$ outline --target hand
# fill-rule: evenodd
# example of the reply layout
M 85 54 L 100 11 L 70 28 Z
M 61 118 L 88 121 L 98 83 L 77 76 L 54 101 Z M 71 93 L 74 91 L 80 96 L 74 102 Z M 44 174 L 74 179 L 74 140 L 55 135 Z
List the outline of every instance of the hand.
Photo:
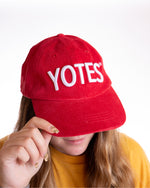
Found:
M 43 162 L 43 160 L 47 153 L 47 149 L 52 136 L 47 133 L 52 133 L 57 132 L 57 129 L 51 124 L 47 121 L 43 119 L 35 117 L 31 118 L 27 123 L 21 130 L 10 135 L 8 139 L 4 144 L 4 145 L 0 151 L 0 186 L 3 187 L 19 188 L 24 187 L 28 185 L 32 177 L 37 173 L 41 166 Z

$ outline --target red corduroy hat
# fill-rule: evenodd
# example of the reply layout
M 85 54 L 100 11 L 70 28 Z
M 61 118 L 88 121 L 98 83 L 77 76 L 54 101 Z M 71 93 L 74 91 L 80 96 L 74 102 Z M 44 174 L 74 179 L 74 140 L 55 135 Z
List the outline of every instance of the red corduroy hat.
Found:
M 87 42 L 75 36 L 59 34 L 59 35 L 48 38 L 40 42 L 32 47 L 22 67 L 21 84 L 21 92 L 26 97 L 32 99 L 33 106 L 36 116 L 45 119 L 54 125 L 61 132 L 53 135 L 66 137 L 67 136 L 74 136 L 104 131 L 114 129 L 120 126 L 124 123 L 126 118 L 124 109 L 118 97 L 112 87 L 111 82 L 104 69 L 102 58 L 96 50 Z

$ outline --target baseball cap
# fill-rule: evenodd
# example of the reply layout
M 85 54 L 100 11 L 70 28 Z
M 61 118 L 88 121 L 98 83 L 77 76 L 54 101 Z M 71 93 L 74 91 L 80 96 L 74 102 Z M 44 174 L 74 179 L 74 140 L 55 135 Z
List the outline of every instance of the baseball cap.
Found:
M 43 40 L 31 48 L 25 61 L 22 66 L 21 81 L 21 91 L 24 96 L 31 99 L 36 117 L 43 118 L 55 126 L 60 132 L 52 135 L 63 137 L 80 135 L 105 131 L 115 129 L 121 126 L 125 121 L 126 117 L 125 112 L 120 100 L 112 87 L 111 81 L 104 69 L 103 61 L 101 56 L 94 47 L 84 40 L 78 37 L 71 35 L 58 34 L 58 35 L 47 38 Z

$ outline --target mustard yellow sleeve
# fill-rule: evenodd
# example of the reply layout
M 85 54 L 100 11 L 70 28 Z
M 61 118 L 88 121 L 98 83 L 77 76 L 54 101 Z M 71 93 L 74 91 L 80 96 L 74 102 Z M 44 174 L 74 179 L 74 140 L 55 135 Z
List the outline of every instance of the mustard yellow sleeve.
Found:
M 124 150 L 128 158 L 130 163 L 133 170 L 133 171 L 135 178 L 135 187 L 138 188 L 150 188 L 150 163 L 143 149 L 142 148 L 136 141 L 129 137 L 125 135 L 122 135 L 122 141 Z

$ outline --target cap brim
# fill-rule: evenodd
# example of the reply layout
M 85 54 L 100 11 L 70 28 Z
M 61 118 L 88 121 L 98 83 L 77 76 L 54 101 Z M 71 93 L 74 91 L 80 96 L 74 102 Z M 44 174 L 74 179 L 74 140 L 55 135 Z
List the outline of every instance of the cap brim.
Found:
M 36 116 L 45 119 L 55 126 L 60 132 L 54 135 L 62 137 L 82 135 L 92 133 L 100 132 L 114 129 L 119 127 L 125 122 L 126 118 L 125 112 L 123 107 L 117 95 L 111 86 L 102 94 L 92 98 L 88 98 L 76 100 L 46 100 L 32 99 L 33 106 Z

